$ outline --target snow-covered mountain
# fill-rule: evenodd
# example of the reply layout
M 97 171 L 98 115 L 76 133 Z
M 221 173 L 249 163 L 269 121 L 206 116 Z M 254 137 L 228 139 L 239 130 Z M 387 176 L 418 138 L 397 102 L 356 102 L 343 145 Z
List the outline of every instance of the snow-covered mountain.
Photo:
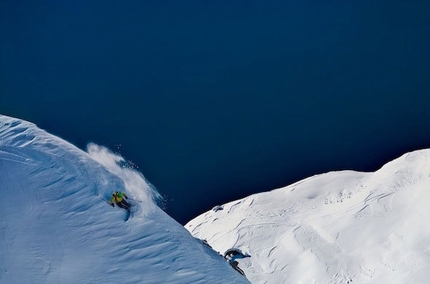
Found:
M 185 227 L 197 238 L 205 239 L 216 250 L 222 254 L 231 247 L 246 256 L 236 255 L 240 267 L 252 283 L 430 283 L 430 227 L 428 221 L 430 217 L 430 150 L 420 150 L 405 155 L 387 164 L 374 173 L 365 173 L 349 171 L 333 172 L 311 177 L 286 187 L 263 193 L 252 195 L 246 198 L 219 206 L 189 222 Z
M 33 124 L 20 120 L 0 115 L 0 283 L 209 283 L 248 283 L 245 277 L 236 272 L 222 257 L 198 240 L 154 204 L 158 194 L 142 175 L 124 166 L 124 160 L 102 147 L 90 145 L 87 153 L 62 140 L 39 129 Z M 113 208 L 106 203 L 114 190 L 124 191 L 132 198 L 133 210 L 131 219 L 124 221 L 125 211 L 117 207 Z
M 248 283 L 247 277 L 252 283 L 427 283 L 430 278 L 430 228 L 426 222 L 430 212 L 430 150 L 415 151 L 392 161 L 374 173 L 364 173 L 349 171 L 335 172 L 314 176 L 286 187 L 255 195 L 219 206 L 189 222 L 185 229 L 155 205 L 158 194 L 141 174 L 127 167 L 125 161 L 105 148 L 91 144 L 85 152 L 25 121 L 0 115 L 0 258 L 0 283 Z M 114 190 L 126 191 L 134 205 L 131 219 L 125 222 L 125 210 L 110 207 L 106 202 Z M 226 253 L 238 271 L 243 270 L 247 278 L 243 277 L 219 255 Z M 214 250 L 205 245 L 204 239 Z

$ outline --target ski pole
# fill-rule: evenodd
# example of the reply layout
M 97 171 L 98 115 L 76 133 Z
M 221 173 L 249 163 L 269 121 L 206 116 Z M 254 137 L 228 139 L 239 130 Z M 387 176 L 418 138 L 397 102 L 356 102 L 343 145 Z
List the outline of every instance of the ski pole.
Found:
M 141 200 L 131 199 L 133 198 L 127 198 L 133 201 L 142 202 Z

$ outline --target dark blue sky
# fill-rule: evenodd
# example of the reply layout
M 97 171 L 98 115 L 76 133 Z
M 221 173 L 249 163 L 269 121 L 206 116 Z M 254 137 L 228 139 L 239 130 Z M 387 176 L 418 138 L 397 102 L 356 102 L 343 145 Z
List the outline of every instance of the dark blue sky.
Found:
M 311 175 L 333 170 L 349 169 L 371 171 L 407 151 L 430 147 L 430 66 L 430 1 L 414 1 L 399 4 L 393 1 L 258 1 L 125 1 L 2 1 L 0 5 L 0 113 L 26 119 L 82 148 L 91 141 L 116 149 L 116 145 L 121 144 L 120 153 L 138 165 L 143 174 L 168 198 L 167 212 L 182 223 L 218 204 L 259 192 L 286 185 Z

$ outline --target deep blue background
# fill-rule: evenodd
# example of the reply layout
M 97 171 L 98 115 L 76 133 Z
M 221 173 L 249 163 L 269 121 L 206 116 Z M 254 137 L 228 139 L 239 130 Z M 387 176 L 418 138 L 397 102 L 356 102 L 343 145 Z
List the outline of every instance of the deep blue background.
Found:
M 300 179 L 323 172 L 346 169 L 374 171 L 388 161 L 408 151 L 430 147 L 430 54 L 430 1 L 342 1 L 331 1 L 2 1 L 0 5 L 0 113 L 26 119 L 84 149 L 90 140 L 116 150 L 119 143 L 122 155 L 136 163 L 141 171 L 168 199 L 167 212 L 182 224 L 216 205 L 255 193 L 287 185 Z

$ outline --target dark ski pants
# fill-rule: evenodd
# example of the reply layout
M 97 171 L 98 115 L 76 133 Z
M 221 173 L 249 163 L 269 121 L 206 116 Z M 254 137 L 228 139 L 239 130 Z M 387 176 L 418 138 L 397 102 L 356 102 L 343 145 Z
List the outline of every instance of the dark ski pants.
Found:
M 117 205 L 121 208 L 126 209 L 124 210 L 129 210 L 130 206 L 130 204 L 123 199 L 121 202 L 117 202 Z

